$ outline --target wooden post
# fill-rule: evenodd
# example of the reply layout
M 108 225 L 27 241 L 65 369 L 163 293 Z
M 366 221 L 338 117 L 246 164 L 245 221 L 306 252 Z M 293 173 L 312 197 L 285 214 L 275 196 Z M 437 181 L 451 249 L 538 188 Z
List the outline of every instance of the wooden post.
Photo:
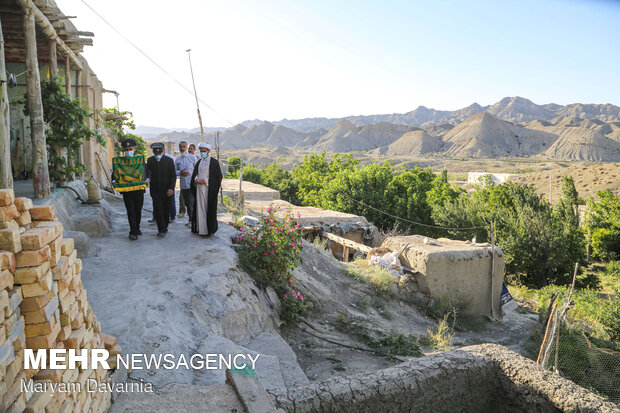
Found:
M 10 138 L 9 103 L 7 91 L 7 80 L 4 53 L 4 43 L 1 22 L 0 24 L 0 86 L 1 90 L 0 97 L 0 189 L 9 188 L 13 188 L 13 182 L 11 166 Z
M 37 50 L 35 20 L 32 8 L 29 7 L 24 9 L 24 30 L 26 53 L 25 63 L 27 72 L 27 97 L 29 107 L 32 145 L 34 198 L 45 198 L 50 196 L 50 188 L 47 153 L 45 134 L 45 129 L 41 91 L 39 67 L 38 63 Z
M 70 60 L 68 56 L 65 59 L 65 90 L 67 95 L 71 98 L 71 73 Z
M 50 40 L 49 42 L 50 56 L 50 80 L 55 81 L 56 81 L 58 73 L 57 64 L 57 49 L 56 45 L 57 45 L 55 40 Z

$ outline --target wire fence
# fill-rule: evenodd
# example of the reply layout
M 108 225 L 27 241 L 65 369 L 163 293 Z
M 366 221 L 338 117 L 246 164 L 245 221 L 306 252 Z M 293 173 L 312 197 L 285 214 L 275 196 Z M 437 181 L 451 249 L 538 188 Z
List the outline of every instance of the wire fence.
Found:
M 546 369 L 553 371 L 587 389 L 616 404 L 620 404 L 620 352 L 610 348 L 606 348 L 595 345 L 583 330 L 572 325 L 567 319 L 568 312 L 574 305 L 572 298 L 578 266 L 576 263 L 572 285 L 567 298 L 563 303 L 559 305 L 558 292 L 552 296 L 547 313 L 542 343 L 540 347 L 537 362 Z

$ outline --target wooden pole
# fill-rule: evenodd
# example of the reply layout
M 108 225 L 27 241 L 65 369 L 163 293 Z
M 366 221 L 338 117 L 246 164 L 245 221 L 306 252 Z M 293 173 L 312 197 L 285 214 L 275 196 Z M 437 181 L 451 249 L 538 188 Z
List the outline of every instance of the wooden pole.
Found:
M 4 43 L 1 22 L 0 25 L 0 86 L 1 90 L 0 97 L 0 188 L 13 188 L 13 182 L 11 166 L 10 135 L 9 103 L 7 89 L 7 80 L 4 53 Z
M 58 73 L 57 58 L 57 52 L 56 41 L 52 40 L 51 39 L 49 43 L 50 55 L 50 80 L 55 81 L 56 81 Z
M 192 79 L 194 92 L 197 108 L 197 113 L 199 121 L 202 142 L 205 142 L 204 135 L 204 131 L 198 99 L 196 89 L 192 64 L 191 59 L 191 49 L 187 49 L 186 52 L 188 53 L 188 57 L 190 66 L 190 70 Z
M 66 57 L 65 60 L 65 91 L 67 95 L 71 98 L 71 70 L 70 61 L 68 57 Z
M 32 7 L 24 8 L 24 30 L 26 53 L 25 63 L 27 72 L 26 76 L 27 82 L 27 97 L 29 107 L 32 145 L 34 198 L 45 198 L 50 196 L 50 188 L 47 153 L 45 131 L 39 69 L 37 53 L 35 18 Z

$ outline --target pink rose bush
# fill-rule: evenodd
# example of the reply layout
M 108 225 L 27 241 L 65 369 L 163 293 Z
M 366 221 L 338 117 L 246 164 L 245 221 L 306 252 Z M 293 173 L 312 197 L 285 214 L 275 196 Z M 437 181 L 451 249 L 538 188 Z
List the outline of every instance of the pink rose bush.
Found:
M 261 220 L 261 226 L 237 226 L 238 233 L 232 239 L 241 246 L 238 251 L 240 263 L 245 270 L 264 286 L 271 286 L 278 293 L 282 306 L 282 314 L 287 320 L 297 321 L 300 315 L 313 306 L 298 289 L 293 288 L 293 282 L 292 271 L 301 263 L 301 252 L 303 247 L 302 228 L 288 210 L 282 217 L 278 210 L 271 207 L 267 209 L 268 215 Z

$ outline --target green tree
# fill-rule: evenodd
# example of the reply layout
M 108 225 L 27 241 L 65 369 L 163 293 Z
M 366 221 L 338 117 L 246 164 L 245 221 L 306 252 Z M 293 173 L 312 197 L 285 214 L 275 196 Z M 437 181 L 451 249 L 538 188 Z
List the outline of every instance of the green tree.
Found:
M 240 157 L 238 156 L 232 156 L 228 159 L 229 173 L 229 177 L 234 177 L 235 175 L 238 180 L 238 172 L 240 168 L 242 162 Z
M 133 114 L 129 111 L 120 111 L 115 108 L 105 108 L 103 117 L 105 126 L 110 132 L 114 138 L 116 154 L 120 154 L 122 150 L 121 144 L 124 139 L 134 139 L 136 142 L 135 155 L 147 156 L 147 147 L 146 143 L 142 137 L 130 132 L 135 130 L 135 124 L 133 121 Z
M 326 183 L 332 180 L 340 173 L 344 171 L 353 169 L 357 167 L 358 161 L 353 159 L 351 155 L 341 155 L 337 154 L 328 162 L 324 152 L 320 155 L 314 154 L 305 156 L 303 163 L 293 168 L 292 174 L 298 185 L 298 198 L 302 205 L 317 206 L 321 205 L 321 196 L 320 194 Z
M 598 202 L 591 198 L 587 200 L 585 227 L 588 241 L 592 248 L 592 253 L 594 257 L 607 260 L 617 259 L 620 255 L 620 197 L 608 190 L 597 192 Z
M 41 90 L 44 115 L 44 119 L 47 125 L 46 132 L 46 139 L 48 154 L 48 162 L 51 179 L 58 184 L 73 178 L 75 174 L 80 174 L 86 170 L 84 165 L 80 161 L 79 155 L 80 148 L 84 142 L 93 139 L 105 146 L 105 140 L 98 131 L 91 130 L 86 121 L 90 118 L 98 121 L 97 114 L 87 105 L 83 99 L 72 99 L 68 96 L 58 81 L 41 81 Z M 20 101 L 24 106 L 24 114 L 28 116 L 27 94 Z

